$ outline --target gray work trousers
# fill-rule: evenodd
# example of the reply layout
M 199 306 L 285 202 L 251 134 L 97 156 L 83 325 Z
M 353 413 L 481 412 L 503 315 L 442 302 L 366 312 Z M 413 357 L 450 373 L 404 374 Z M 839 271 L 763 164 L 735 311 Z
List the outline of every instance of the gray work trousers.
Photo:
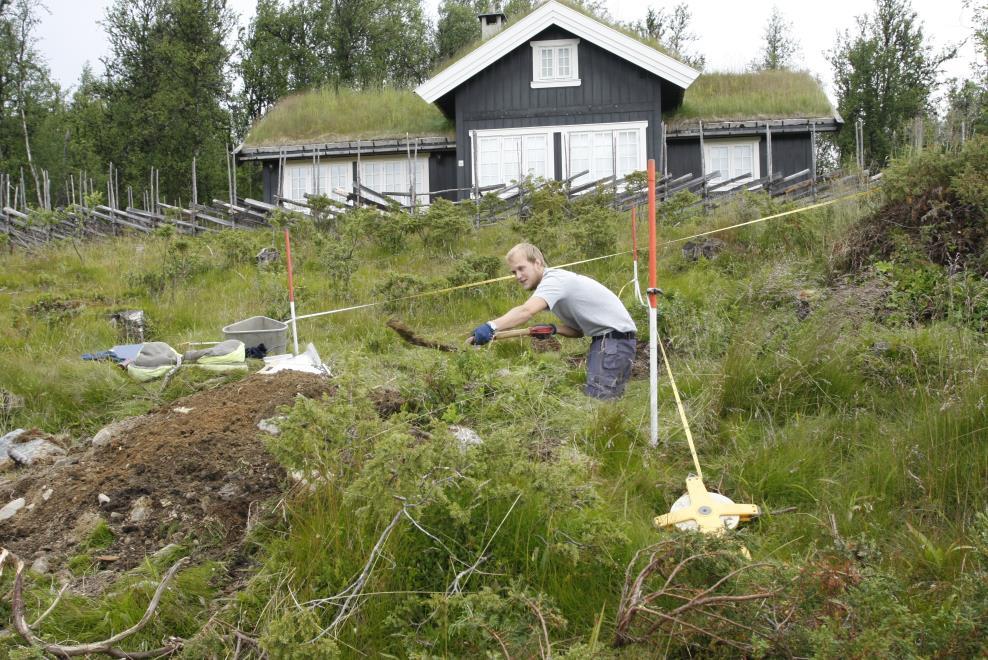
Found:
M 586 395 L 599 399 L 613 399 L 621 396 L 630 377 L 638 341 L 634 338 L 597 337 L 593 338 L 587 357 L 587 381 L 584 391 Z

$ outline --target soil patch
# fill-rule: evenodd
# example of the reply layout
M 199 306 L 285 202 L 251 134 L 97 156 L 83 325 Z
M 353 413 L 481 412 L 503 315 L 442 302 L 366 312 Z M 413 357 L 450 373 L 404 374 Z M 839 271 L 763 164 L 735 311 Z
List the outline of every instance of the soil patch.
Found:
M 257 375 L 179 399 L 127 424 L 103 446 L 79 449 L 51 466 L 20 471 L 0 487 L 0 501 L 23 497 L 29 505 L 14 517 L 0 524 L 0 538 L 5 546 L 29 562 L 44 556 L 54 568 L 68 556 L 81 553 L 87 541 L 100 541 L 88 549 L 94 555 L 118 557 L 107 565 L 115 570 L 130 568 L 168 543 L 198 543 L 205 557 L 220 557 L 241 542 L 252 506 L 280 492 L 286 481 L 284 470 L 266 450 L 256 423 L 275 414 L 277 407 L 290 404 L 298 394 L 314 399 L 333 390 L 331 383 L 321 376 L 287 371 L 268 376 Z M 104 520 L 112 535 L 92 535 Z

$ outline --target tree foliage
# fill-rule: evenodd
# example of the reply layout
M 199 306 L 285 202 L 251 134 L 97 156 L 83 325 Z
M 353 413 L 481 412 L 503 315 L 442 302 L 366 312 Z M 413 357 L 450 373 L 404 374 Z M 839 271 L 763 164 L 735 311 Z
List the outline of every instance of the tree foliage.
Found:
M 227 110 L 230 88 L 227 73 L 230 52 L 225 42 L 233 24 L 233 17 L 222 0 L 117 0 L 107 12 L 104 25 L 110 40 L 111 52 L 105 62 L 107 73 L 105 92 L 107 130 L 111 141 L 104 156 L 118 165 L 125 178 L 135 182 L 145 180 L 152 165 L 160 170 L 161 193 L 170 199 L 189 194 L 192 157 L 198 158 L 198 187 L 203 198 L 225 186 L 226 179 L 224 154 L 229 133 L 229 116 Z
M 799 50 L 799 44 L 793 33 L 793 24 L 787 20 L 777 6 L 773 6 L 770 16 L 763 33 L 763 44 L 759 56 L 753 64 L 753 68 L 761 70 L 775 70 L 791 68 Z
M 692 14 L 687 3 L 681 2 L 670 11 L 663 7 L 657 10 L 653 8 L 648 8 L 645 18 L 631 26 L 641 35 L 656 40 L 677 55 L 686 63 L 695 68 L 702 70 L 705 64 L 705 55 L 690 51 L 698 37 L 691 30 Z
M 928 102 L 942 63 L 954 55 L 950 52 L 934 55 L 925 37 L 922 26 L 908 0 L 875 0 L 875 13 L 857 17 L 855 29 L 844 32 L 828 56 L 833 67 L 838 110 L 847 122 L 846 127 L 837 137 L 838 145 L 845 160 L 853 155 L 855 147 L 853 124 L 860 118 L 864 123 L 864 148 L 868 162 L 881 166 L 887 163 L 895 145 L 894 136 L 909 120 L 928 111 Z
M 443 0 L 439 8 L 439 14 L 436 29 L 436 58 L 439 63 L 450 58 L 466 46 L 476 41 L 480 36 L 480 26 L 477 17 L 477 3 L 469 0 Z

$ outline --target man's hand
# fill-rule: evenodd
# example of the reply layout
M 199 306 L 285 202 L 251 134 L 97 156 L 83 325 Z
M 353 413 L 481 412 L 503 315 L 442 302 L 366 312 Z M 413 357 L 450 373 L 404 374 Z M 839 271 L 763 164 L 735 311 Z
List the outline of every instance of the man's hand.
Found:
M 485 323 L 474 329 L 473 334 L 469 341 L 474 345 L 483 345 L 488 343 L 494 338 L 494 330 L 490 323 Z

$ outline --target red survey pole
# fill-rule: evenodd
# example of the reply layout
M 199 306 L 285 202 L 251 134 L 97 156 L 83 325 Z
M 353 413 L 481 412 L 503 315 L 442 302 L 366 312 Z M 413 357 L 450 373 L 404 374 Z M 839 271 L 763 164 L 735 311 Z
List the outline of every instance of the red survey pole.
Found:
M 295 355 L 299 354 L 298 344 L 294 291 L 293 270 L 290 241 L 290 231 L 286 227 L 285 232 L 286 258 L 288 281 L 291 320 L 294 350 Z
M 657 353 L 658 349 L 657 334 L 657 274 L 656 270 L 657 256 L 656 199 L 655 187 L 656 183 L 655 164 L 654 159 L 650 159 L 647 165 L 648 187 L 649 241 L 649 281 L 647 291 L 649 306 L 648 312 L 649 324 L 649 363 L 650 385 L 650 443 L 652 447 L 656 447 L 658 443 L 658 376 Z

